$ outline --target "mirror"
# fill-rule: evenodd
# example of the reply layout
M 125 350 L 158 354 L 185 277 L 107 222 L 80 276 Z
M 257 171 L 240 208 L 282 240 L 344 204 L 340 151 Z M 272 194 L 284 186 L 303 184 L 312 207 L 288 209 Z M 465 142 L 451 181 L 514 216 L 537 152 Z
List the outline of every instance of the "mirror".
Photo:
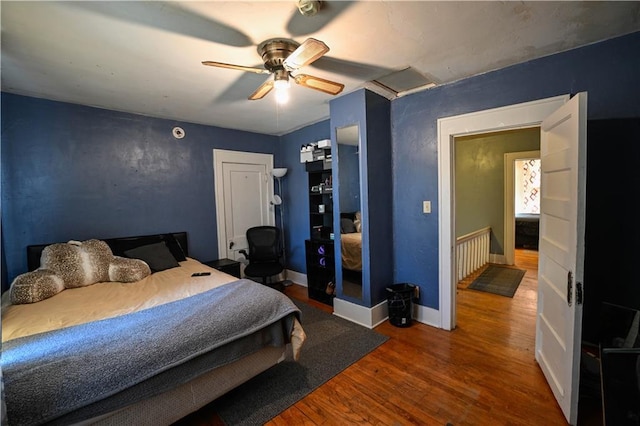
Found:
M 361 210 L 360 177 L 360 138 L 358 125 L 350 126 L 336 129 L 336 134 L 338 162 L 340 221 L 340 232 L 335 232 L 341 245 L 342 295 L 362 300 L 362 246 L 360 214 Z

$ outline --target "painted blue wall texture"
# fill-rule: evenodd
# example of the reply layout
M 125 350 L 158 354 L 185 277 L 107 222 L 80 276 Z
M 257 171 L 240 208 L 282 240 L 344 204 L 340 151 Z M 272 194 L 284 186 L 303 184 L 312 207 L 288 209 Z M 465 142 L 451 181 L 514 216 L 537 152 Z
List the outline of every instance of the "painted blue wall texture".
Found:
M 30 244 L 182 231 L 188 231 L 190 256 L 204 261 L 218 258 L 212 149 L 216 148 L 274 154 L 275 165 L 279 162 L 279 137 L 166 120 L 2 93 L 2 217 L 4 248 L 9 280 L 26 270 L 26 246 Z M 171 133 L 174 126 L 183 127 L 186 137 L 176 140 Z
M 329 120 L 308 126 L 284 136 L 278 137 L 147 117 L 2 93 L 2 251 L 9 279 L 26 270 L 25 246 L 31 244 L 99 237 L 111 237 L 183 230 L 189 232 L 191 255 L 202 260 L 217 258 L 212 149 L 217 148 L 274 154 L 274 165 L 290 169 L 283 180 L 286 240 L 289 268 L 304 273 L 304 239 L 309 238 L 307 183 L 304 165 L 299 162 L 299 145 L 331 137 Z M 590 119 L 640 117 L 640 32 L 470 78 L 391 101 L 391 121 L 392 213 L 394 282 L 413 282 L 421 287 L 420 304 L 438 309 L 438 186 L 437 119 L 445 117 L 570 93 L 588 91 L 588 114 Z M 185 128 L 186 138 L 175 140 L 170 130 L 177 125 Z M 432 201 L 432 214 L 422 214 L 422 200 Z
M 397 99 L 391 105 L 393 155 L 393 218 L 395 269 L 395 281 L 417 283 L 421 288 L 419 304 L 439 309 L 438 278 L 438 180 L 437 119 L 565 94 L 573 94 L 583 91 L 588 91 L 588 119 L 635 117 L 640 116 L 640 85 L 637 80 L 640 73 L 640 32 L 629 35 L 492 72 Z M 432 201 L 432 214 L 422 214 L 422 200 Z

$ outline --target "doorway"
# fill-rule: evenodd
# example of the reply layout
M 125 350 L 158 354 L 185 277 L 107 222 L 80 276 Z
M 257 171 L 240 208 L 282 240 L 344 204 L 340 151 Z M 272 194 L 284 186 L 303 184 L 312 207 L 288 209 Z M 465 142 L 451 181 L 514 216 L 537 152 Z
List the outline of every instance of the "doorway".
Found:
M 582 310 L 582 291 L 584 248 L 584 204 L 585 198 L 587 93 L 582 91 L 573 97 L 563 96 L 438 120 L 438 146 L 440 221 L 440 310 L 443 329 L 452 329 L 456 326 L 455 297 L 455 284 L 453 280 L 453 239 L 455 235 L 455 218 L 451 215 L 456 206 L 451 184 L 454 179 L 452 161 L 454 136 L 540 125 L 541 131 L 542 196 L 540 236 L 538 310 L 536 325 L 536 344 L 535 357 L 568 421 L 573 425 L 577 416 L 578 373 L 580 354 L 576 341 L 580 339 Z
M 456 311 L 455 306 L 455 294 L 457 281 L 455 279 L 455 228 L 454 214 L 455 210 L 453 186 L 455 181 L 453 172 L 454 150 L 454 137 L 513 129 L 539 126 L 544 119 L 570 100 L 568 95 L 556 97 L 453 117 L 438 119 L 438 147 L 439 191 L 438 195 L 439 215 L 439 280 L 440 286 L 439 293 L 440 327 L 446 330 L 453 330 L 455 326 Z
M 274 206 L 270 202 L 274 189 L 272 176 L 273 164 L 273 155 L 267 154 L 214 149 L 213 153 L 216 211 L 216 219 L 218 234 L 218 249 L 219 257 L 243 261 L 244 257 L 239 251 L 248 249 L 246 238 L 246 231 L 249 227 L 264 225 L 274 225 L 275 221 Z

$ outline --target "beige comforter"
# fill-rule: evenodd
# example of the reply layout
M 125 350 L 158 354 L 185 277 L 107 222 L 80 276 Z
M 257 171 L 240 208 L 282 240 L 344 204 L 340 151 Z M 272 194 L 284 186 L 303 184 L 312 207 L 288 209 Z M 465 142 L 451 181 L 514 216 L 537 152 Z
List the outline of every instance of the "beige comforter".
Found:
M 341 243 L 341 249 L 342 267 L 351 270 L 358 271 L 362 270 L 362 233 L 347 233 L 340 235 Z

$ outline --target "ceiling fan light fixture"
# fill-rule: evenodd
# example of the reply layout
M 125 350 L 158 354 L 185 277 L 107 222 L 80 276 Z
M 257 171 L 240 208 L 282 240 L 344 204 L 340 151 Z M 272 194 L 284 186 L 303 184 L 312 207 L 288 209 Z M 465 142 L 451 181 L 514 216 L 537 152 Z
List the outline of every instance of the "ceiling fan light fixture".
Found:
M 290 86 L 289 80 L 289 76 L 288 72 L 283 69 L 279 69 L 275 71 L 274 76 L 274 87 L 277 91 L 278 90 L 288 89 Z
M 289 80 L 289 75 L 287 71 L 283 69 L 277 69 L 274 73 L 274 85 L 276 100 L 277 103 L 282 105 L 287 103 L 289 99 L 289 89 L 290 85 Z
M 276 102 L 281 105 L 283 105 L 287 103 L 289 99 L 289 93 L 288 88 L 277 88 L 275 91 Z

